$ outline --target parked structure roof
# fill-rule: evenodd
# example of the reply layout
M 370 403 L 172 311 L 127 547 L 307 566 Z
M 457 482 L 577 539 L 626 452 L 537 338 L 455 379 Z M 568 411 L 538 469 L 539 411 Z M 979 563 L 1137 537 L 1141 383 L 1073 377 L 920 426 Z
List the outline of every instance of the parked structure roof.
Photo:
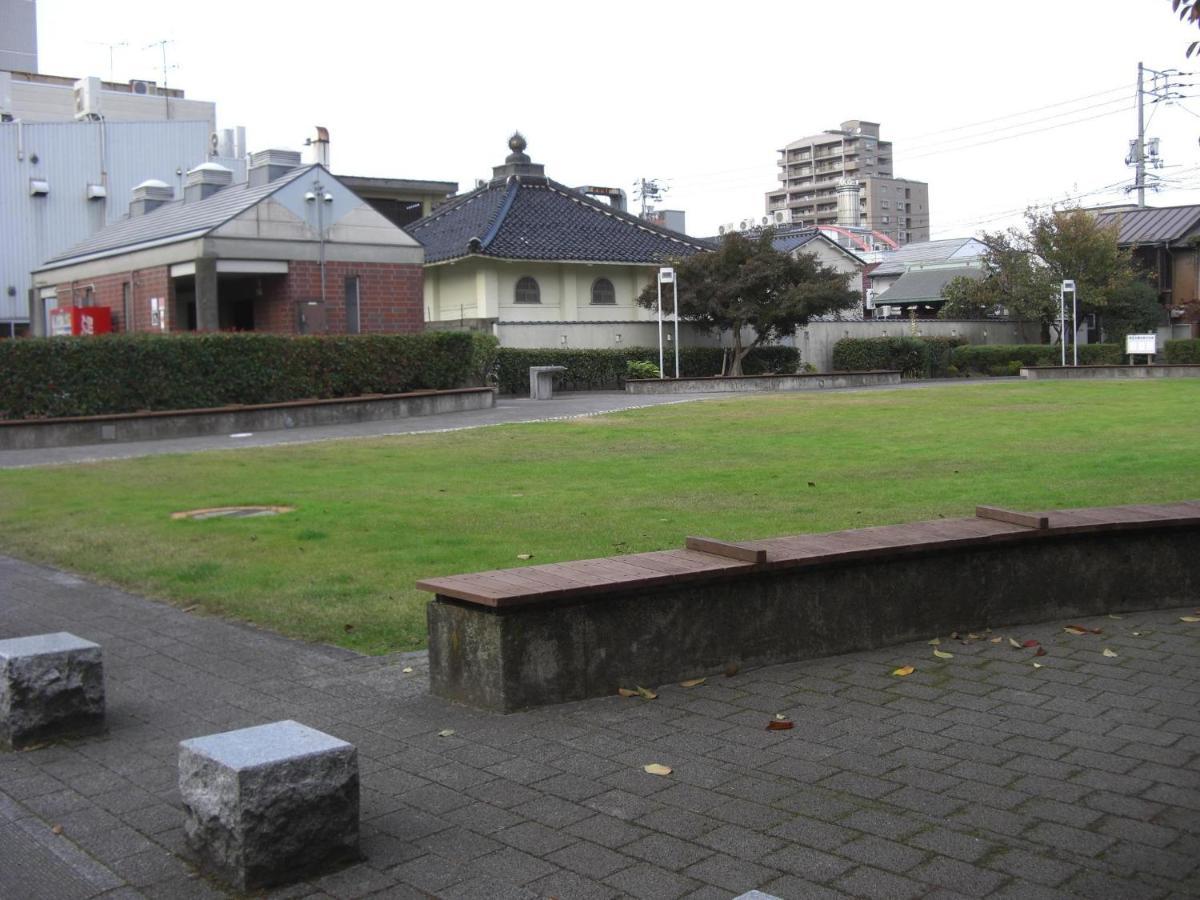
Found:
M 961 266 L 918 269 L 906 272 L 887 290 L 877 296 L 875 301 L 877 306 L 897 305 L 942 303 L 941 290 L 956 277 L 965 277 L 979 280 L 984 274 L 980 268 Z
M 1107 227 L 1118 224 L 1118 244 L 1126 245 L 1174 243 L 1200 230 L 1200 205 L 1158 208 L 1136 208 L 1102 213 L 1097 216 L 1097 225 Z
M 473 255 L 508 259 L 653 264 L 711 249 L 708 244 L 626 213 L 544 176 L 541 165 L 531 163 L 524 153 L 524 140 L 515 134 L 509 145 L 515 150 L 489 183 L 446 203 L 428 216 L 406 226 L 405 230 L 425 247 L 426 263 L 446 262 Z
M 914 266 L 960 259 L 976 258 L 986 252 L 986 246 L 976 238 L 964 237 L 906 244 L 893 251 L 888 251 L 883 254 L 879 264 L 870 274 L 874 277 L 902 274 Z
M 80 243 L 47 261 L 41 268 L 54 268 L 65 263 L 86 258 L 93 258 L 127 252 L 143 246 L 169 243 L 202 235 L 227 222 L 318 166 L 310 165 L 297 168 L 265 184 L 251 187 L 247 181 L 231 185 L 202 200 L 189 202 L 179 199 L 168 202 L 149 212 L 135 216 L 129 216 L 99 231 Z

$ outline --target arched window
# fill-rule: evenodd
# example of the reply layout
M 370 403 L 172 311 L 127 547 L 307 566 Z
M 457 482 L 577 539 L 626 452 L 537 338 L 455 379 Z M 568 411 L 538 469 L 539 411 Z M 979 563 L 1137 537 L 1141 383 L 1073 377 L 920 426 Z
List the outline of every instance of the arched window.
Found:
M 514 302 L 520 304 L 536 304 L 540 303 L 540 289 L 536 280 L 528 275 L 518 280 L 515 287 L 514 298 Z
M 591 290 L 591 303 L 595 305 L 614 305 L 616 302 L 614 285 L 608 278 L 598 278 L 593 282 Z

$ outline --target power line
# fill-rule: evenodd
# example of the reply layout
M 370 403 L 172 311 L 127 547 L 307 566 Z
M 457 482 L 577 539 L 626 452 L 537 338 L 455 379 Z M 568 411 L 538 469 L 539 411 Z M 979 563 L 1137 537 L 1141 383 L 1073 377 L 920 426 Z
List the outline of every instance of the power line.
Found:
M 948 147 L 913 155 L 909 159 L 922 158 L 993 144 L 1074 125 L 1134 110 L 1134 106 L 1126 106 L 1121 109 L 1115 110 L 1040 128 L 956 147 Z

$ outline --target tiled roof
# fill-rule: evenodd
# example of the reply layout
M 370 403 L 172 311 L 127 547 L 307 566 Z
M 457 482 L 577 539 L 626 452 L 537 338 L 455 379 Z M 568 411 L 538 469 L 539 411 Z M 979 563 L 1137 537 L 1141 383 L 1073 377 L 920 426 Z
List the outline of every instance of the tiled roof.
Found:
M 1200 224 L 1200 205 L 1160 208 L 1138 208 L 1099 214 L 1096 219 L 1098 226 L 1109 227 L 1115 222 L 1118 227 L 1118 244 L 1125 245 L 1169 243 L 1182 239 L 1195 231 Z
M 877 306 L 919 303 L 942 303 L 941 291 L 953 278 L 962 277 L 981 279 L 984 273 L 980 268 L 963 267 L 929 268 L 910 271 L 903 275 L 886 291 L 876 296 L 875 301 Z
M 287 173 L 264 185 L 251 187 L 245 182 L 231 185 L 200 201 L 186 202 L 179 198 L 141 215 L 127 217 L 95 233 L 82 242 L 49 260 L 45 265 L 51 267 L 75 259 L 132 250 L 142 245 L 169 243 L 172 238 L 180 240 L 210 231 L 249 209 L 287 184 L 309 172 L 314 166 L 304 166 Z
M 633 263 L 657 263 L 713 248 L 705 243 L 616 210 L 569 187 L 543 177 L 520 177 L 491 183 L 439 207 L 433 214 L 404 227 L 407 232 L 424 246 L 426 263 L 454 260 L 471 254 L 511 259 Z
M 906 244 L 893 251 L 888 251 L 883 254 L 878 267 L 871 272 L 872 276 L 883 276 L 903 273 L 911 266 L 927 263 L 970 257 L 980 255 L 981 248 L 974 248 L 974 244 L 980 243 L 974 238 L 967 237 Z

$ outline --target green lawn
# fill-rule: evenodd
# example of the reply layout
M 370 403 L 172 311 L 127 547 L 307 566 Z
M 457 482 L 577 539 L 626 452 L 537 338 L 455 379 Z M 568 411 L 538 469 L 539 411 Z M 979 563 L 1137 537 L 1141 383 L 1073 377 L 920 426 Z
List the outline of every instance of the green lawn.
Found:
M 970 514 L 976 502 L 1037 509 L 1200 498 L 1200 381 L 1181 381 L 977 384 L 854 394 L 752 396 L 639 410 L 594 418 L 362 441 L 158 457 L 67 467 L 0 471 L 0 549 L 203 610 L 253 622 L 287 634 L 375 652 L 422 647 L 426 596 L 412 587 L 420 577 L 681 546 L 688 533 L 740 539 Z M 268 519 L 172 521 L 174 510 L 248 503 L 296 506 L 296 512 Z

